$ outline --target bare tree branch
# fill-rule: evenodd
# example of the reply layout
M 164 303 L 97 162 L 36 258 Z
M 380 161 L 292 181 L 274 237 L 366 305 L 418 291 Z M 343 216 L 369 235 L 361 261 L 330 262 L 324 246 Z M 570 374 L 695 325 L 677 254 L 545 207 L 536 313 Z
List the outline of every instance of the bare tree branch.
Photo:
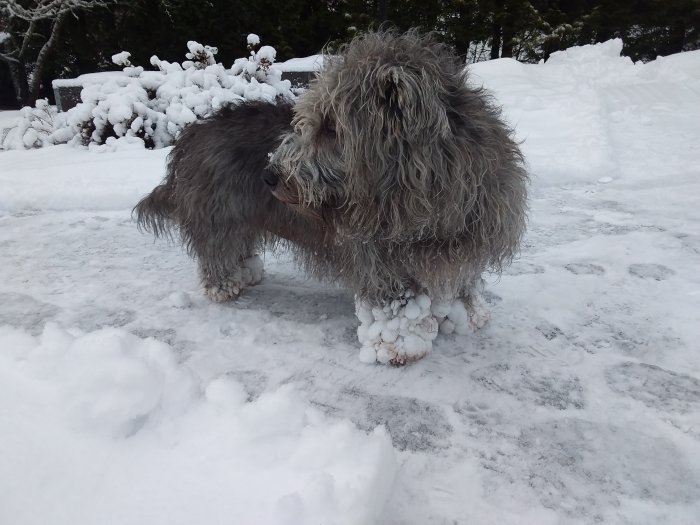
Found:
M 10 54 L 2 53 L 0 53 L 0 60 L 2 60 L 8 62 L 18 63 L 21 61 L 17 58 L 16 58 Z
M 60 32 L 69 14 L 78 17 L 79 12 L 97 9 L 119 4 L 122 0 L 0 0 L 0 19 L 10 36 L 0 48 L 4 48 L 0 55 L 0 61 L 6 62 L 10 67 L 10 74 L 18 100 L 23 104 L 32 104 L 39 95 L 44 74 L 50 62 L 50 57 L 60 38 Z
M 55 19 L 60 15 L 70 12 L 90 10 L 95 8 L 104 7 L 113 2 L 109 0 L 41 0 L 31 3 L 28 8 L 18 3 L 17 0 L 0 0 L 0 11 L 6 12 L 9 18 L 18 18 L 28 22 L 51 19 Z
M 19 54 L 20 58 L 25 56 L 30 42 L 35 35 L 36 35 L 35 30 L 37 22 L 36 20 L 32 20 L 27 30 L 24 35 L 21 48 Z

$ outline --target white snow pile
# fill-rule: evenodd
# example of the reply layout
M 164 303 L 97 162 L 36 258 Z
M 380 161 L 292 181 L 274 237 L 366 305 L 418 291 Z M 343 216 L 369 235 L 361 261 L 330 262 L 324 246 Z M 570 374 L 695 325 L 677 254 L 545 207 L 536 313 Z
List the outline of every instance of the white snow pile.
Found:
M 182 66 L 186 69 L 193 67 L 203 69 L 208 66 L 216 64 L 215 56 L 218 52 L 218 48 L 206 45 L 203 45 L 195 41 L 188 41 L 187 44 L 189 51 L 186 55 L 190 62 L 184 62 Z
M 381 426 L 367 434 L 346 420 L 332 420 L 308 405 L 292 387 L 282 387 L 251 400 L 241 384 L 223 375 L 203 385 L 193 372 L 179 363 L 170 346 L 155 340 L 139 338 L 117 328 L 82 334 L 49 323 L 38 338 L 12 328 L 0 327 L 0 431 L 3 443 L 0 458 L 0 523 L 104 524 L 142 523 L 171 525 L 181 523 L 338 524 L 372 524 L 388 498 L 397 467 L 390 439 Z
M 128 51 L 123 51 L 112 56 L 111 59 L 113 64 L 119 65 L 124 67 L 131 66 L 131 63 L 129 59 L 131 55 Z
M 187 60 L 181 63 L 164 61 L 154 55 L 149 61 L 158 71 L 144 71 L 143 67 L 131 65 L 128 52 L 117 53 L 111 58 L 115 64 L 123 66 L 122 74 L 108 74 L 83 86 L 80 104 L 64 113 L 59 113 L 44 100 L 38 101 L 35 108 L 23 108 L 23 119 L 15 130 L 3 140 L 2 149 L 34 148 L 63 143 L 87 145 L 103 145 L 112 137 L 112 147 L 115 139 L 152 148 L 161 148 L 171 144 L 185 125 L 209 115 L 224 105 L 247 99 L 272 101 L 279 97 L 292 99 L 291 84 L 281 79 L 281 71 L 273 66 L 276 53 L 272 46 L 264 46 L 256 53 L 253 49 L 249 57 L 236 60 L 232 68 L 227 68 L 215 60 L 216 48 L 189 41 Z M 55 86 L 63 85 L 63 81 L 54 81 Z
M 0 149 L 12 149 L 13 142 L 17 141 L 20 147 L 32 148 L 53 145 L 56 140 L 55 135 L 57 130 L 63 126 L 64 116 L 60 114 L 55 106 L 51 106 L 46 99 L 40 99 L 36 103 L 34 108 L 26 106 L 20 109 L 20 118 L 1 135 Z
M 549 60 L 536 65 L 524 64 L 509 58 L 476 63 L 469 68 L 472 83 L 485 85 L 503 107 L 506 118 L 516 131 L 517 138 L 523 141 L 522 149 L 529 164 L 539 178 L 559 182 L 563 173 L 570 182 L 583 182 L 614 177 L 619 162 L 614 144 L 609 141 L 610 127 L 624 123 L 643 128 L 651 124 L 648 111 L 665 111 L 672 100 L 692 100 L 697 96 L 694 91 L 700 84 L 700 71 L 697 65 L 697 51 L 662 57 L 650 63 L 634 62 L 621 55 L 623 43 L 619 38 L 602 43 L 572 48 L 552 54 Z M 635 94 L 629 94 L 630 85 L 634 85 Z M 558 146 L 555 151 L 549 146 L 555 142 Z
M 260 37 L 256 34 L 250 33 L 247 37 L 247 42 L 248 46 L 258 46 L 260 43 Z

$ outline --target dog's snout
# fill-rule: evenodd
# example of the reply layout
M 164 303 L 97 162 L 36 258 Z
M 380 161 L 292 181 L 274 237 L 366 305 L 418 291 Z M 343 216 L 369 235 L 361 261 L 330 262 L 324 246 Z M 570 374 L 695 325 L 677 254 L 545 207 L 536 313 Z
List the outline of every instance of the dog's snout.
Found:
M 279 176 L 273 171 L 268 169 L 264 171 L 263 178 L 264 182 L 272 189 L 274 189 L 277 187 L 279 180 Z

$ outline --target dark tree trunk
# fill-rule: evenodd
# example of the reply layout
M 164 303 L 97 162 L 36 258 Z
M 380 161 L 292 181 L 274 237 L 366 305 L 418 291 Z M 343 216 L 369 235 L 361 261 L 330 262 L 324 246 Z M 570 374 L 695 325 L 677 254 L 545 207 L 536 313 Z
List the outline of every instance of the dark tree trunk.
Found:
M 11 39 L 7 39 L 0 47 L 1 58 L 7 65 L 9 70 L 11 81 L 13 86 L 15 99 L 20 107 L 24 105 L 29 96 L 29 89 L 26 69 L 24 64 L 19 56 L 20 54 L 13 44 L 16 44 Z
M 515 26 L 516 22 L 514 19 L 512 4 L 510 7 L 508 2 L 502 0 L 499 4 L 501 11 L 501 36 L 502 44 L 501 57 L 506 57 L 511 58 L 513 54 L 514 43 L 513 39 L 515 35 Z
M 502 30 L 502 48 L 501 57 L 509 57 L 509 58 L 513 56 L 513 38 L 512 29 L 510 25 L 511 20 L 505 20 Z
M 30 97 L 29 92 L 29 88 L 26 69 L 23 63 L 19 62 L 8 62 L 8 66 L 15 93 L 15 97 L 19 106 L 21 107 L 27 104 Z
M 377 20 L 380 25 L 388 20 L 389 0 L 379 0 L 378 12 L 378 16 Z
M 686 28 L 685 21 L 677 18 L 671 26 L 670 30 L 668 50 L 668 54 L 678 53 L 682 51 L 685 44 Z
M 53 50 L 59 39 L 61 30 L 64 22 L 68 14 L 68 10 L 59 14 L 55 19 L 52 25 L 51 35 L 42 47 L 37 57 L 34 70 L 32 73 L 32 78 L 30 88 L 30 97 L 27 105 L 33 105 L 39 97 L 44 73 L 48 64 L 48 60 Z
M 504 26 L 503 24 L 505 16 L 505 0 L 496 0 L 493 5 L 492 34 L 491 59 L 496 59 L 500 57 L 501 47 L 503 42 L 504 30 Z
M 495 59 L 499 58 L 500 54 L 501 38 L 501 28 L 500 24 L 494 16 L 494 20 L 492 26 L 492 38 L 490 58 Z

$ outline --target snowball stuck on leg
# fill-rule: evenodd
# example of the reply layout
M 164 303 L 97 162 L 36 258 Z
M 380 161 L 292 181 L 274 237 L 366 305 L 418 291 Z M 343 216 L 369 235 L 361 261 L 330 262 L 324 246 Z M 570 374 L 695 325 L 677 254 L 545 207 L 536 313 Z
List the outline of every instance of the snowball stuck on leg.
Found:
M 483 280 L 479 280 L 473 287 L 468 296 L 451 300 L 434 301 L 431 309 L 433 314 L 438 320 L 440 333 L 447 334 L 456 333 L 460 335 L 465 335 L 473 332 L 481 328 L 487 323 L 490 318 L 490 313 L 482 294 L 484 287 Z
M 438 332 L 438 322 L 431 312 L 431 299 L 422 293 L 416 296 L 409 290 L 399 298 L 380 305 L 372 305 L 365 301 L 356 299 L 356 314 L 360 322 L 357 332 L 362 347 L 360 353 L 360 360 L 366 363 L 378 363 L 397 365 L 403 365 L 421 358 L 431 351 L 433 342 Z

